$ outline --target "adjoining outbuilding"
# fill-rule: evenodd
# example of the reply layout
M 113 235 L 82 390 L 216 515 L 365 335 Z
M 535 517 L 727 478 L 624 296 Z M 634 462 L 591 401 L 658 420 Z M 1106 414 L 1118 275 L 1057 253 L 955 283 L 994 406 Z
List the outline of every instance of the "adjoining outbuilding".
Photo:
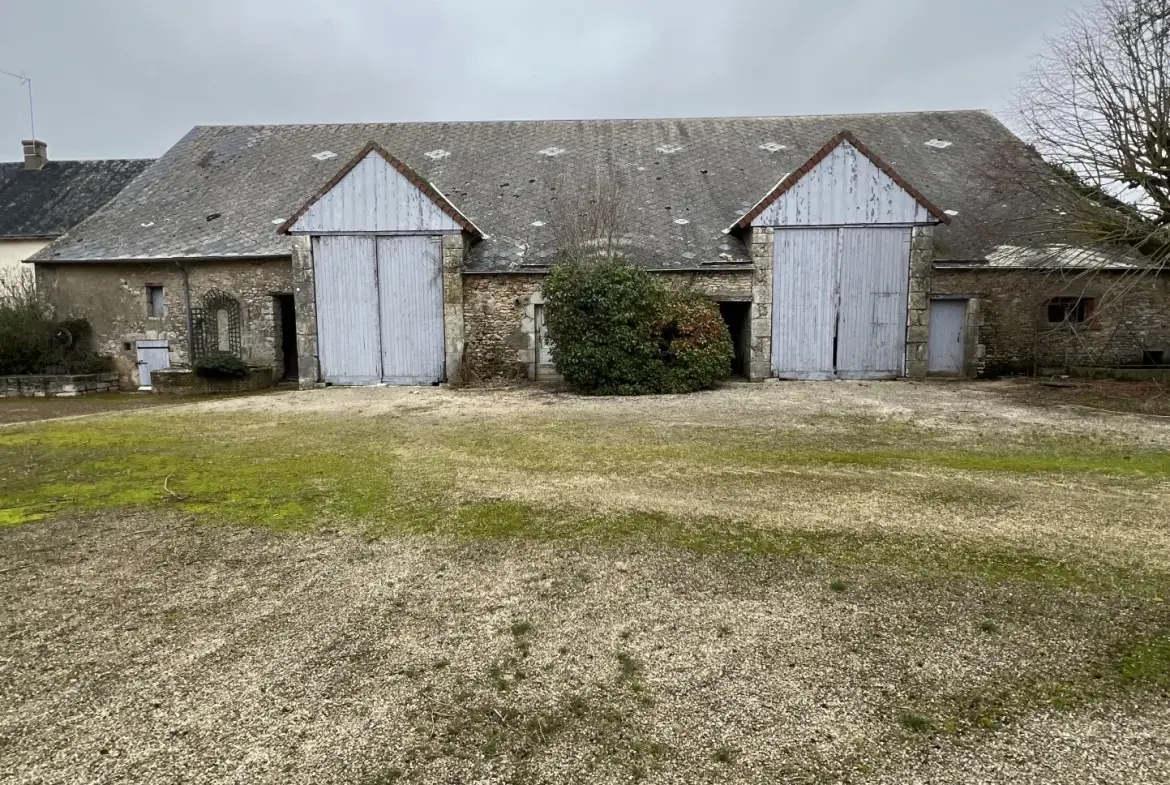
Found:
M 986 112 L 921 113 L 771 118 L 197 127 L 104 208 L 35 257 L 38 282 L 58 312 L 90 318 L 105 350 L 119 357 L 124 386 L 141 384 L 138 341 L 164 341 L 168 364 L 188 365 L 203 352 L 225 349 L 307 386 L 322 384 L 423 384 L 502 377 L 555 378 L 555 364 L 543 332 L 542 281 L 566 243 L 565 206 L 621 199 L 621 225 L 610 228 L 608 248 L 659 275 L 669 286 L 697 291 L 718 302 L 736 343 L 735 371 L 749 378 L 885 378 L 977 374 L 1008 354 L 1038 367 L 1052 355 L 1008 349 L 1008 323 L 1037 325 L 1063 307 L 1065 333 L 1091 305 L 1040 275 L 1026 278 L 1027 306 L 1018 310 L 1000 304 L 1018 289 L 997 284 L 1020 270 L 997 263 L 1013 239 L 995 228 L 1018 208 L 996 203 L 988 172 L 1004 146 L 1022 149 L 1021 141 Z M 1165 288 L 1152 288 L 1127 359 L 1154 358 L 1170 338 L 1164 316 Z M 606 177 L 616 186 L 609 193 L 597 184 Z
M 53 161 L 49 159 L 47 143 L 39 140 L 23 140 L 24 161 L 0 164 L 0 277 L 6 278 L 33 269 L 22 263 L 90 215 L 111 199 L 150 164 L 151 160 L 131 160 Z

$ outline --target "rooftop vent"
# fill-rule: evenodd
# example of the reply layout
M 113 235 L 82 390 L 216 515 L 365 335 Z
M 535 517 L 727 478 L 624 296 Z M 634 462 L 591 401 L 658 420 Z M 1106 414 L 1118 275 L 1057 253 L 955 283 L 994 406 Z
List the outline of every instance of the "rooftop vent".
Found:
M 48 161 L 47 150 L 47 143 L 39 140 L 31 139 L 22 141 L 24 157 L 24 169 L 30 171 L 41 170 Z

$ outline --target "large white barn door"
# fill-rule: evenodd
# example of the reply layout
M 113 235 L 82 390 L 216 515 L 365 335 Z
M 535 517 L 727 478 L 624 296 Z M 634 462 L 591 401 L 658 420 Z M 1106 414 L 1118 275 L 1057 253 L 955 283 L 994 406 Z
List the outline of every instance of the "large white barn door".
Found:
M 834 340 L 837 316 L 839 229 L 792 229 L 775 232 L 773 282 L 773 298 L 772 363 L 774 375 L 786 379 L 829 379 L 834 375 Z
M 837 376 L 846 379 L 886 379 L 899 377 L 903 372 L 907 321 L 909 266 L 911 235 L 911 228 L 846 228 L 842 231 L 840 287 L 840 313 L 838 327 Z
M 444 373 L 443 287 L 440 238 L 432 236 L 390 236 L 377 238 L 378 276 L 378 290 L 380 298 L 382 364 L 382 381 L 393 384 L 429 384 L 441 381 Z
M 322 378 L 325 382 L 340 385 L 367 385 L 380 383 L 382 376 L 382 368 L 375 241 L 373 237 L 337 235 L 313 237 L 313 247 L 319 351 Z

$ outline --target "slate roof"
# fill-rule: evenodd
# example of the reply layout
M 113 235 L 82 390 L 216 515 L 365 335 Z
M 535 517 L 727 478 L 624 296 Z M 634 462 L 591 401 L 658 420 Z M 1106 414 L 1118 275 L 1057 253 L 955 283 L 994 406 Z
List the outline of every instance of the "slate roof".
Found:
M 953 221 L 939 230 L 938 246 L 955 258 L 980 258 L 985 250 L 971 219 L 985 190 L 982 174 L 1004 143 L 1021 144 L 991 113 L 978 111 L 800 117 L 196 127 L 110 203 L 35 259 L 67 261 L 178 258 L 246 258 L 289 255 L 290 239 L 277 233 L 280 226 L 365 146 L 375 141 L 432 184 L 489 237 L 473 246 L 467 269 L 480 272 L 524 270 L 547 264 L 554 251 L 549 202 L 558 188 L 611 167 L 620 174 L 631 210 L 627 256 L 655 269 L 695 269 L 702 265 L 745 264 L 749 257 L 742 241 L 724 231 L 837 134 L 847 129 Z
M 150 165 L 150 160 L 49 161 L 40 171 L 25 171 L 22 163 L 0 163 L 0 239 L 27 238 L 51 238 L 59 236 L 100 208 Z

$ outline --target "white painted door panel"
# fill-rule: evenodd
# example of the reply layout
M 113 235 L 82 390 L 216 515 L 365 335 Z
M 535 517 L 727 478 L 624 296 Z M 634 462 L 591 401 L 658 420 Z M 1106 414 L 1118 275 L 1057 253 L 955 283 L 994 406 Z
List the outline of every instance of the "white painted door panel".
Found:
M 837 313 L 838 229 L 800 229 L 775 232 L 773 283 L 773 298 L 772 365 L 775 376 L 787 379 L 825 379 L 833 377 L 833 339 L 835 332 Z
M 440 238 L 432 236 L 388 236 L 377 238 L 378 280 L 381 322 L 382 381 L 392 384 L 430 384 L 442 381 L 444 373 L 443 283 Z
M 325 382 L 340 385 L 368 385 L 380 383 L 382 377 L 376 254 L 374 237 L 338 235 L 313 237 L 313 246 L 319 350 L 322 377 Z
M 847 379 L 893 379 L 901 375 L 904 369 L 908 294 L 911 228 L 846 228 L 842 231 L 840 287 L 840 308 L 836 365 L 837 377 Z
M 151 372 L 169 368 L 169 349 L 167 340 L 141 340 L 136 342 L 137 362 L 139 374 L 139 390 L 152 390 Z
M 931 300 L 930 308 L 928 370 L 932 373 L 945 374 L 962 374 L 965 357 L 967 300 L 955 299 L 953 300 Z

